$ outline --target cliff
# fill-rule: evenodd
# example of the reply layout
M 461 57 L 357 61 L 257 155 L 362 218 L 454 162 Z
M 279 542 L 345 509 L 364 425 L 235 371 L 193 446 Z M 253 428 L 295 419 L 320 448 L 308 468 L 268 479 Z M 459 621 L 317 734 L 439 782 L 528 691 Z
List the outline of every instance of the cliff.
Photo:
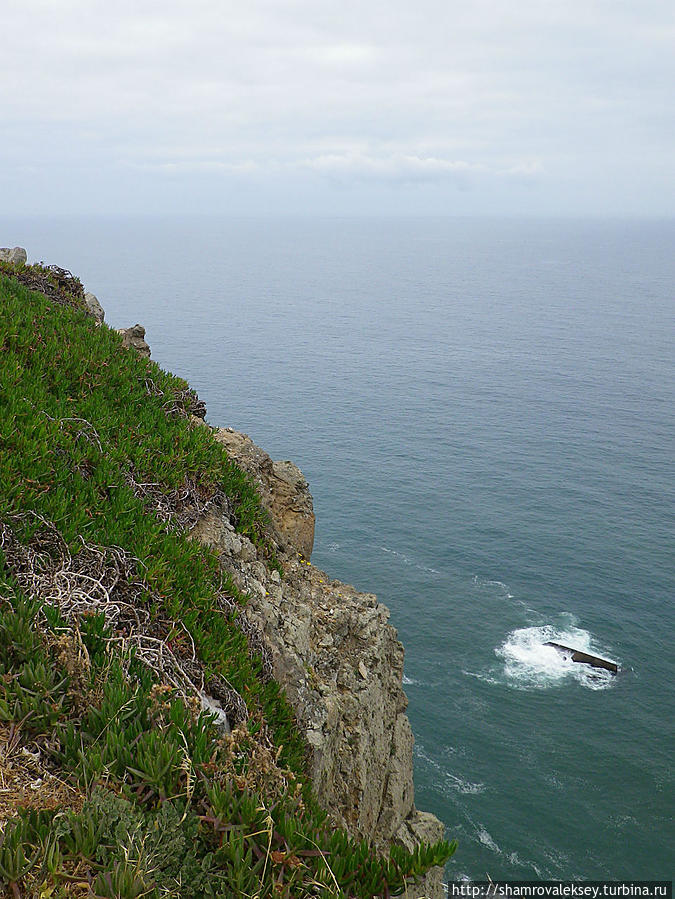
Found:
M 350 833 L 383 848 L 394 842 L 411 849 L 421 842 L 434 842 L 443 838 L 444 826 L 433 816 L 415 809 L 413 777 L 413 737 L 406 713 L 407 701 L 402 685 L 404 650 L 389 622 L 389 610 L 372 596 L 331 578 L 308 561 L 313 541 L 314 522 L 308 485 L 293 462 L 275 462 L 246 435 L 229 429 L 214 429 L 215 438 L 226 447 L 229 455 L 252 475 L 270 515 L 277 552 L 283 566 L 284 579 L 259 561 L 253 543 L 236 535 L 222 513 L 210 511 L 197 524 L 191 534 L 216 549 L 222 564 L 250 598 L 246 614 L 260 627 L 271 650 L 275 677 L 284 687 L 311 750 L 311 775 L 319 800 Z M 432 899 L 443 894 L 439 869 L 427 877 L 424 892 Z
M 278 883 L 284 895 L 375 895 L 442 896 L 441 868 L 434 868 L 412 887 L 412 876 L 451 855 L 439 820 L 414 808 L 412 738 L 402 686 L 403 649 L 388 621 L 389 611 L 373 597 L 332 579 L 310 564 L 314 533 L 312 498 L 302 473 L 291 462 L 274 462 L 244 434 L 205 425 L 203 405 L 185 385 L 154 367 L 141 325 L 110 333 L 99 301 L 63 269 L 26 266 L 25 250 L 0 252 L 10 267 L 3 271 L 49 299 L 25 311 L 25 325 L 4 329 L 3 346 L 9 388 L 22 383 L 5 416 L 0 452 L 7 495 L 0 509 L 1 544 L 10 578 L 2 588 L 12 599 L 0 628 L 0 658 L 0 719 L 10 722 L 10 743 L 18 753 L 49 753 L 11 710 L 31 704 L 16 685 L 35 673 L 11 642 L 3 650 L 2 634 L 23 618 L 20 587 L 31 602 L 51 603 L 55 610 L 34 617 L 31 626 L 46 649 L 44 681 L 50 664 L 63 667 L 63 679 L 48 689 L 62 696 L 59 714 L 47 714 L 48 746 L 62 745 L 61 728 L 73 734 L 99 728 L 95 706 L 105 694 L 109 668 L 92 662 L 103 638 L 108 658 L 133 647 L 177 709 L 186 704 L 189 728 L 154 712 L 145 724 L 179 752 L 158 783 L 151 760 L 127 759 L 123 734 L 102 771 L 116 771 L 127 817 L 147 815 L 134 826 L 149 834 L 174 800 L 166 783 L 167 771 L 189 800 L 180 824 L 203 807 L 202 819 L 226 829 L 208 778 L 234 770 L 228 789 L 240 790 L 246 813 L 239 810 L 241 857 L 221 835 L 217 861 L 228 866 L 231 895 L 244 895 L 244 884 Z M 4 869 L 13 841 L 29 826 L 23 819 L 0 842 L 0 878 L 17 883 Z M 201 775 L 191 728 L 198 728 L 212 753 Z M 20 767 L 12 766 L 18 811 L 29 794 Z M 90 814 L 99 798 L 90 785 L 72 801 Z M 74 766 L 102 764 L 95 735 L 88 755 L 73 756 Z M 262 790 L 262 824 L 253 823 L 261 810 L 244 804 L 250 789 Z M 328 831 L 313 810 L 314 795 L 331 816 Z M 33 296 L 12 287 L 6 301 L 27 305 Z M 128 661 L 121 661 L 121 677 L 127 691 L 135 684 Z M 195 696 L 216 718 L 193 718 Z M 39 769 L 41 785 L 54 780 L 51 761 Z M 55 637 L 39 623 L 61 614 Z M 211 721 L 229 736 L 222 746 L 210 732 Z M 45 808 L 40 786 L 28 807 Z M 85 701 L 72 688 L 90 679 Z M 276 685 L 280 683 L 294 714 L 294 724 Z M 134 724 L 132 747 L 147 736 Z M 140 800 L 124 791 L 137 781 Z M 96 599 L 85 585 L 93 581 L 101 592 Z M 335 828 L 345 829 L 355 843 L 346 843 Z M 80 324 L 77 310 L 88 313 L 90 324 Z M 181 739 L 191 758 L 179 760 Z M 266 850 L 257 834 L 270 832 Z M 313 794 L 303 791 L 306 770 Z M 40 369 L 57 361 L 63 371 Z M 148 684 L 149 709 L 157 695 Z M 76 309 L 71 320 L 59 306 Z M 281 788 L 287 799 L 271 801 Z

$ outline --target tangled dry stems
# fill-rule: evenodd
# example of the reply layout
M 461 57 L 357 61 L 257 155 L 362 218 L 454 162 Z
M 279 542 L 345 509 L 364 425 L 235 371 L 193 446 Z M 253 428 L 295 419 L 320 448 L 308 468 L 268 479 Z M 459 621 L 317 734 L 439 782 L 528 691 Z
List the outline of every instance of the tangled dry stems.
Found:
M 50 809 L 65 806 L 76 809 L 82 806 L 83 795 L 77 787 L 61 779 L 53 768 L 48 738 L 44 736 L 28 736 L 18 723 L 2 722 L 0 726 L 0 832 L 3 823 L 13 817 L 20 808 Z
M 221 489 L 217 488 L 207 491 L 198 485 L 194 478 L 186 477 L 184 484 L 179 489 L 167 490 L 165 486 L 157 482 L 145 482 L 137 480 L 134 472 L 130 469 L 125 474 L 125 481 L 137 497 L 143 501 L 147 511 L 151 512 L 172 529 L 190 531 L 208 510 L 215 506 L 223 510 L 223 514 L 229 514 L 229 504 L 227 498 Z
M 13 523 L 26 523 L 30 518 L 38 522 L 38 528 L 27 543 L 20 542 L 7 522 L 0 522 L 0 545 L 8 567 L 20 587 L 29 598 L 54 605 L 71 626 L 76 627 L 83 615 L 103 614 L 110 636 L 105 638 L 110 646 L 116 645 L 126 659 L 132 649 L 136 657 L 155 673 L 159 681 L 172 687 L 187 700 L 206 692 L 219 701 L 229 718 L 236 723 L 247 719 L 248 711 L 245 701 L 226 679 L 220 675 L 207 677 L 191 636 L 182 624 L 161 616 L 151 617 L 147 606 L 160 600 L 136 573 L 139 561 L 119 547 L 100 547 L 80 539 L 81 547 L 74 555 L 53 524 L 33 511 L 10 516 Z M 235 623 L 245 619 L 243 615 L 235 619 Z
M 215 779 L 225 785 L 231 776 L 239 789 L 265 796 L 268 803 L 273 805 L 285 798 L 294 797 L 299 806 L 303 808 L 302 785 L 293 772 L 279 766 L 279 752 L 265 731 L 251 746 L 251 736 L 245 725 L 240 724 L 222 739 L 224 751 L 223 757 L 219 760 L 219 769 L 215 774 Z M 237 762 L 245 756 L 249 763 L 244 768 Z
M 87 420 L 82 418 L 70 417 L 57 419 L 51 416 L 45 411 L 41 409 L 41 413 L 46 416 L 49 420 L 58 424 L 59 430 L 63 431 L 67 430 L 69 425 L 74 425 L 76 429 L 74 436 L 75 443 L 81 438 L 97 447 L 100 452 L 104 451 L 98 433 L 92 424 Z
M 167 416 L 177 416 L 187 418 L 194 416 L 201 419 L 205 418 L 206 412 L 206 407 L 203 401 L 201 401 L 195 391 L 189 387 L 179 391 L 175 391 L 172 396 L 164 405 L 164 409 Z
M 204 402 L 200 400 L 196 392 L 191 388 L 187 387 L 181 390 L 173 389 L 169 397 L 163 405 L 164 410 L 167 417 L 176 417 L 189 418 L 193 416 L 204 419 L 206 415 L 206 407 Z M 148 396 L 159 397 L 166 397 L 165 391 L 157 385 L 151 377 L 140 378 Z
M 273 668 L 272 657 L 265 641 L 261 630 L 232 599 L 225 594 L 221 594 L 218 599 L 219 605 L 236 623 L 238 628 L 246 635 L 250 652 L 259 656 L 262 662 L 261 679 L 268 682 L 273 676 Z
M 75 306 L 79 307 L 83 304 L 76 302 L 84 299 L 84 289 L 80 280 L 69 271 L 58 266 L 39 263 L 34 265 L 18 266 L 7 266 L 8 272 L 11 277 L 30 289 L 38 292 L 61 305 Z

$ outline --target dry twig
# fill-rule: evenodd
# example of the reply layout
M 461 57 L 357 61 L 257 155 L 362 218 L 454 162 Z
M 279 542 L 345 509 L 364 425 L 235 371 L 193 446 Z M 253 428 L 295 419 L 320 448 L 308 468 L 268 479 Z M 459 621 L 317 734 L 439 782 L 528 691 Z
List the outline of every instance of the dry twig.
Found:
M 11 277 L 32 290 L 38 291 L 51 300 L 61 305 L 82 306 L 76 301 L 84 299 L 84 289 L 80 280 L 67 270 L 55 265 L 46 266 L 41 264 L 11 268 Z
M 27 597 L 56 605 L 65 620 L 76 627 L 82 615 L 101 613 L 112 635 L 106 639 L 109 644 L 117 644 L 123 651 L 123 657 L 129 658 L 128 650 L 133 649 L 135 657 L 157 674 L 160 682 L 169 684 L 187 699 L 205 690 L 218 700 L 234 722 L 248 718 L 246 702 L 222 676 L 206 678 L 204 667 L 198 658 L 193 638 L 182 624 L 161 616 L 151 619 L 147 606 L 152 602 L 159 604 L 160 599 L 136 573 L 139 561 L 119 547 L 100 547 L 80 539 L 82 546 L 76 554 L 71 554 L 69 547 L 54 525 L 34 511 L 10 516 L 14 523 L 25 522 L 32 517 L 40 526 L 26 544 L 18 540 L 9 524 L 0 520 L 0 545 L 8 567 Z
M 204 403 L 192 388 L 176 389 L 171 390 L 169 396 L 149 377 L 138 379 L 143 382 L 147 396 L 166 398 L 163 408 L 167 417 L 176 417 L 189 418 L 193 416 L 204 419 L 206 414 L 206 407 Z
M 176 530 L 191 530 L 210 508 L 216 506 L 223 509 L 225 514 L 229 508 L 228 500 L 222 490 L 216 488 L 209 491 L 197 484 L 195 479 L 186 477 L 184 483 L 180 488 L 169 490 L 160 483 L 138 481 L 133 471 L 129 470 L 125 475 L 125 480 L 136 496 L 144 501 L 145 507 L 167 525 Z

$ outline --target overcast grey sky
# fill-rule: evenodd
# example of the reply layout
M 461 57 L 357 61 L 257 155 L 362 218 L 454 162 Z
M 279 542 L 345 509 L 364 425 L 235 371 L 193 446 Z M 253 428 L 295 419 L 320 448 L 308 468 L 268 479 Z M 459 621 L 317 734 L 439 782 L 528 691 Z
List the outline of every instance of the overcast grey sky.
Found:
M 522 213 L 675 214 L 675 1 L 667 0 L 272 0 L 0 0 L 0 212 L 110 211 L 391 213 Z

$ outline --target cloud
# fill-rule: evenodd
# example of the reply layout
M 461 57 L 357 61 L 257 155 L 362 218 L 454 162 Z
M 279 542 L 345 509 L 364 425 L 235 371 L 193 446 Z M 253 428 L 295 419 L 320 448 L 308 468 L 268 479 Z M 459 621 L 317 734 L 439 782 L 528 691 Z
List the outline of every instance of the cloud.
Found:
M 473 163 L 468 161 L 434 156 L 400 153 L 373 155 L 355 152 L 326 154 L 304 160 L 303 165 L 314 172 L 346 181 L 357 179 L 399 182 L 422 182 L 453 181 L 466 184 L 473 178 L 504 177 L 535 178 L 545 171 L 540 160 L 529 160 L 516 163 L 504 168 L 492 168 L 482 163 Z
M 232 5 L 218 0 L 116 0 L 3 0 L 0 26 L 7 37 L 0 58 L 1 194 L 19 165 L 42 171 L 41 194 L 48 201 L 44 186 L 66 178 L 75 193 L 80 169 L 96 169 L 101 197 L 118 198 L 126 172 L 214 179 L 305 179 L 306 191 L 332 190 L 347 182 L 385 186 L 428 184 L 449 190 L 465 184 L 535 184 L 552 209 L 576 192 L 582 204 L 604 197 L 658 197 L 660 210 L 673 203 L 675 127 L 670 93 L 675 77 L 675 7 L 665 0 L 572 0 L 562 3 L 502 0 L 415 0 L 254 0 Z M 507 200 L 519 208 L 515 192 Z
M 320 174 L 348 179 L 356 178 L 379 179 L 397 181 L 424 181 L 448 178 L 483 172 L 486 167 L 459 160 L 443 159 L 430 156 L 408 155 L 402 153 L 376 156 L 359 153 L 343 153 L 341 154 L 327 154 L 305 160 L 303 164 L 307 168 Z
M 139 164 L 131 161 L 131 166 L 144 171 L 155 174 L 173 176 L 183 176 L 193 174 L 205 174 L 227 176 L 248 176 L 260 174 L 262 170 L 260 164 L 254 160 L 226 161 L 210 160 L 184 160 L 155 163 L 147 163 Z
M 372 45 L 353 43 L 339 43 L 309 47 L 306 52 L 308 59 L 322 66 L 329 66 L 344 70 L 351 67 L 359 69 L 375 63 L 378 57 L 378 49 Z

